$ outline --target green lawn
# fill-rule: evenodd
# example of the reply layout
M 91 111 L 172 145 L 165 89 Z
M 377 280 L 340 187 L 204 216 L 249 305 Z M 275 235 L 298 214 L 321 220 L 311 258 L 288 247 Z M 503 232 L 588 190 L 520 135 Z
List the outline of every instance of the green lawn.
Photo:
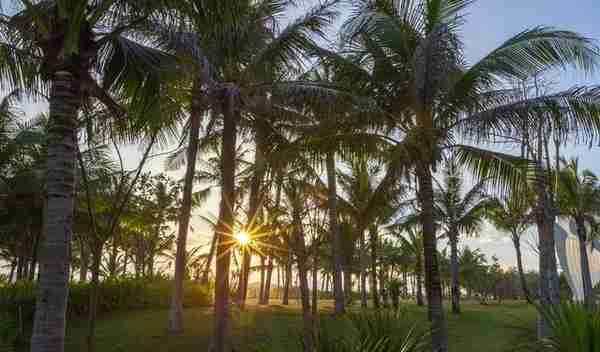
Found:
M 99 320 L 97 327 L 98 352 L 114 352 L 121 351 L 186 352 L 207 351 L 212 324 L 212 313 L 210 308 L 204 309 L 189 309 L 185 311 L 186 330 L 182 336 L 168 336 L 165 331 L 167 315 L 167 310 L 148 310 L 106 315 Z M 512 351 L 515 347 L 531 339 L 534 333 L 535 317 L 535 309 L 523 303 L 508 302 L 500 305 L 492 304 L 484 306 L 476 303 L 463 305 L 463 314 L 459 317 L 449 316 L 450 352 L 461 352 L 480 351 L 489 352 Z M 288 352 L 299 351 L 299 331 L 301 319 L 297 305 L 287 307 L 276 305 L 261 307 L 252 305 L 244 312 L 234 311 L 232 315 L 232 344 L 236 351 L 254 351 L 255 346 L 266 344 L 277 346 L 276 350 Z M 74 321 L 68 326 L 67 339 L 67 352 L 84 351 L 85 321 Z M 414 305 L 407 304 L 410 315 L 417 319 L 425 319 L 425 310 Z M 322 314 L 330 314 L 329 303 L 325 302 Z

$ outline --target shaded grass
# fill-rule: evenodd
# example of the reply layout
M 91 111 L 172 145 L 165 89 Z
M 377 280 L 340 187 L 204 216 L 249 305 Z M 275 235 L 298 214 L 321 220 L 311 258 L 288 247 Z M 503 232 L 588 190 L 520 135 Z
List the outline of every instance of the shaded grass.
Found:
M 208 351 L 213 321 L 210 307 L 184 310 L 185 332 L 178 336 L 169 336 L 166 332 L 168 310 L 149 310 L 110 314 L 101 317 L 97 325 L 97 352 L 139 351 L 170 352 Z M 476 303 L 463 305 L 463 314 L 458 317 L 447 314 L 449 329 L 450 352 L 469 352 L 474 351 L 497 352 L 514 351 L 520 345 L 533 340 L 536 313 L 534 308 L 523 303 L 508 302 L 501 304 L 480 305 Z M 301 318 L 298 305 L 293 304 L 289 306 L 272 305 L 268 307 L 250 306 L 243 312 L 232 308 L 231 320 L 232 330 L 230 342 L 235 351 L 255 351 L 259 346 L 270 345 L 269 350 L 288 352 L 300 351 L 300 338 Z M 86 321 L 73 321 L 68 325 L 66 352 L 84 351 L 85 345 Z M 410 316 L 425 322 L 426 318 L 425 308 L 406 303 Z M 331 314 L 330 302 L 324 302 L 320 313 L 325 316 Z

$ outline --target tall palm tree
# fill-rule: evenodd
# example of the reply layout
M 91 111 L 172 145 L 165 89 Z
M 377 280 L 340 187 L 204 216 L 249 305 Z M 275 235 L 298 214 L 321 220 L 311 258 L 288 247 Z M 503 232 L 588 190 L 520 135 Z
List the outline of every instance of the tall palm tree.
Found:
M 283 115 L 287 112 L 280 105 L 280 97 L 314 94 L 315 87 L 297 82 L 291 82 L 285 72 L 302 65 L 308 49 L 316 46 L 315 37 L 324 37 L 324 29 L 331 21 L 335 12 L 332 8 L 338 1 L 323 1 L 285 27 L 281 28 L 281 19 L 284 13 L 295 2 L 290 0 L 228 1 L 205 0 L 186 2 L 186 14 L 192 26 L 193 40 L 211 68 L 210 80 L 203 82 L 207 85 L 208 105 L 222 117 L 221 204 L 217 226 L 215 304 L 215 332 L 213 345 L 216 352 L 222 352 L 225 348 L 228 309 L 230 256 L 234 219 L 233 206 L 235 202 L 235 143 L 239 127 L 246 119 L 259 118 L 264 111 L 277 111 Z M 194 33 L 194 29 L 201 29 L 201 33 Z
M 480 181 L 463 195 L 464 190 L 463 183 L 463 174 L 458 168 L 458 166 L 452 159 L 448 161 L 444 171 L 444 177 L 443 182 L 439 189 L 435 192 L 436 207 L 438 219 L 444 232 L 444 236 L 448 238 L 450 245 L 450 267 L 452 306 L 452 312 L 455 314 L 460 314 L 460 293 L 458 253 L 458 244 L 460 235 L 473 235 L 477 233 L 481 227 L 485 213 L 487 202 L 487 198 L 485 194 L 486 180 Z
M 48 97 L 49 107 L 48 149 L 44 231 L 45 240 L 40 261 L 40 278 L 38 299 L 31 342 L 31 351 L 62 351 L 64 347 L 65 314 L 67 301 L 69 263 L 68 246 L 71 236 L 78 122 L 78 117 L 84 98 L 90 97 L 102 103 L 116 115 L 122 116 L 123 109 L 108 92 L 117 92 L 130 106 L 129 112 L 145 112 L 151 104 L 157 110 L 159 79 L 157 68 L 164 59 L 159 52 L 146 48 L 123 35 L 128 31 L 133 32 L 139 19 L 153 16 L 163 1 L 142 4 L 136 1 L 120 0 L 101 5 L 90 0 L 70 0 L 66 1 L 18 1 L 16 13 L 3 14 L 0 65 L 0 81 L 9 86 L 22 88 L 29 93 Z
M 596 221 L 595 217 L 597 216 L 600 210 L 600 184 L 597 176 L 589 170 L 580 170 L 578 159 L 573 159 L 569 161 L 563 161 L 564 167 L 559 171 L 558 204 L 560 215 L 571 218 L 575 222 L 577 234 L 579 241 L 580 262 L 583 284 L 585 305 L 590 311 L 594 311 L 596 307 L 596 295 L 592 283 L 588 255 L 589 229 Z
M 423 244 L 422 237 L 422 232 L 409 228 L 407 232 L 408 237 L 402 236 L 399 237 L 401 240 L 403 251 L 410 254 L 414 259 L 414 272 L 416 279 L 416 301 L 418 306 L 423 306 L 424 304 L 423 300 L 422 285 L 422 274 L 423 270 L 422 265 L 422 258 L 423 252 L 422 248 Z
M 522 262 L 521 243 L 521 238 L 532 222 L 532 217 L 527 200 L 510 192 L 508 196 L 501 198 L 495 198 L 490 200 L 487 206 L 485 213 L 486 218 L 492 223 L 497 230 L 509 233 L 515 250 L 517 262 L 517 268 L 522 288 L 525 298 L 529 303 L 533 303 L 533 298 L 527 284 Z
M 303 222 L 306 213 L 305 209 L 306 205 L 306 195 L 305 191 L 306 185 L 306 181 L 301 179 L 296 179 L 294 174 L 285 183 L 284 190 L 291 209 L 291 228 L 290 245 L 297 262 L 301 301 L 303 320 L 303 348 L 305 352 L 309 352 L 314 350 L 314 340 L 313 321 L 315 318 L 312 314 L 310 303 L 309 287 L 307 275 L 309 268 L 308 263 L 309 254 L 305 241 L 305 236 Z
M 365 231 L 369 230 L 369 244 L 372 254 L 371 258 L 372 264 L 376 263 L 377 230 L 379 224 L 385 223 L 395 214 L 402 209 L 405 204 L 400 202 L 406 190 L 400 179 L 395 182 L 382 182 L 376 178 L 381 178 L 384 170 L 382 163 L 369 163 L 365 156 L 353 159 L 349 164 L 350 173 L 338 173 L 342 194 L 338 196 L 341 214 L 349 215 L 351 220 L 356 224 L 357 231 L 360 244 L 359 249 L 361 297 L 361 305 L 366 308 L 367 302 L 366 282 L 367 278 L 367 247 L 365 239 Z M 371 291 L 375 306 L 378 307 L 376 270 L 372 266 L 371 275 Z
M 417 176 L 418 196 L 422 210 L 421 219 L 424 236 L 425 270 L 429 299 L 428 304 L 432 323 L 433 351 L 447 351 L 446 325 L 442 307 L 441 291 L 436 251 L 435 207 L 432 175 L 440 163 L 443 154 L 452 152 L 456 154 L 458 164 L 472 169 L 477 177 L 493 179 L 492 184 L 501 188 L 522 178 L 522 172 L 513 166 L 521 163 L 520 158 L 456 142 L 461 141 L 490 141 L 499 135 L 517 137 L 524 123 L 528 126 L 534 121 L 543 121 L 546 126 L 563 130 L 597 131 L 599 124 L 596 92 L 584 89 L 573 89 L 531 99 L 522 99 L 513 91 L 504 89 L 502 82 L 527 77 L 545 69 L 572 67 L 589 71 L 596 67 L 597 51 L 590 40 L 572 32 L 540 27 L 526 30 L 507 40 L 476 63 L 468 66 L 464 64 L 460 33 L 464 22 L 463 11 L 473 2 L 467 0 L 378 1 L 355 0 L 350 19 L 343 26 L 343 37 L 352 55 L 342 55 L 326 52 L 321 53 L 338 65 L 359 84 L 370 86 L 393 117 L 394 125 L 401 129 L 406 137 L 398 144 L 392 160 L 401 168 L 412 168 Z M 550 124 L 561 119 L 564 123 Z

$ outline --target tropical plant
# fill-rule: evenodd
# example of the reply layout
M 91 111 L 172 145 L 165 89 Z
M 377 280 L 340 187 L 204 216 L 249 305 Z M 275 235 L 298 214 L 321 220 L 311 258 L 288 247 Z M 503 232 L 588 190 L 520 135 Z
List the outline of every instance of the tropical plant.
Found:
M 596 175 L 589 170 L 580 170 L 578 159 L 573 159 L 569 161 L 563 161 L 564 167 L 558 173 L 559 182 L 558 185 L 558 204 L 560 215 L 568 217 L 574 221 L 579 242 L 580 263 L 583 283 L 585 305 L 593 312 L 596 306 L 596 295 L 593 288 L 590 269 L 590 263 L 588 254 L 589 232 L 590 225 L 596 223 L 596 217 L 600 209 L 600 184 Z
M 557 306 L 539 306 L 538 309 L 547 322 L 551 330 L 552 334 L 539 342 L 534 350 L 549 351 L 571 351 L 594 352 L 600 351 L 600 315 L 597 310 L 590 311 L 587 306 L 575 303 L 565 302 Z
M 408 312 L 402 309 L 397 310 L 384 310 L 372 312 L 354 313 L 350 314 L 346 317 L 322 322 L 317 338 L 317 344 L 316 351 L 323 352 L 371 352 L 404 351 L 411 352 L 426 351 L 429 347 L 427 340 L 427 333 L 420 327 L 419 323 L 408 318 Z M 344 334 L 339 335 L 340 327 L 343 327 Z
M 529 303 L 533 303 L 533 298 L 528 287 L 523 265 L 521 247 L 521 239 L 523 235 L 533 221 L 527 200 L 511 191 L 506 197 L 491 199 L 487 205 L 485 216 L 497 230 L 504 232 L 509 233 L 515 250 L 518 271 L 522 288 L 525 298 Z
M 486 180 L 479 181 L 463 195 L 463 175 L 455 161 L 451 159 L 447 163 L 444 172 L 444 177 L 440 189 L 436 190 L 434 197 L 436 204 L 437 217 L 442 229 L 444 236 L 448 238 L 450 246 L 450 269 L 452 300 L 452 311 L 455 315 L 460 313 L 460 292 L 459 271 L 458 244 L 460 235 L 476 235 L 481 228 L 486 209 L 487 199 L 485 192 Z
M 72 213 L 74 197 L 77 134 L 82 103 L 89 97 L 101 103 L 115 115 L 123 116 L 123 103 L 129 106 L 127 114 L 143 113 L 147 119 L 158 111 L 160 67 L 166 57 L 155 50 L 147 48 L 125 36 L 125 32 L 134 33 L 138 19 L 157 15 L 156 11 L 162 5 L 162 1 L 142 4 L 136 1 L 112 1 L 101 6 L 96 2 L 85 0 L 63 1 L 18 1 L 14 12 L 6 15 L 3 10 L 0 68 L 0 80 L 4 86 L 22 89 L 25 94 L 48 97 L 49 105 L 48 149 L 45 209 L 49 215 L 44 224 L 45 243 L 40 268 L 40 291 L 31 343 L 33 351 L 43 350 L 62 351 L 64 347 L 65 315 L 67 299 L 69 263 L 68 245 L 72 228 Z
M 535 121 L 544 121 L 544 126 L 562 130 L 584 131 L 588 137 L 598 128 L 598 110 L 595 98 L 597 94 L 595 90 L 572 89 L 531 99 L 523 99 L 512 91 L 504 89 L 502 82 L 531 76 L 543 69 L 562 68 L 570 66 L 588 71 L 596 66 L 596 49 L 590 40 L 572 32 L 543 27 L 526 30 L 510 38 L 479 61 L 467 67 L 464 65 L 460 32 L 464 23 L 462 14 L 472 1 L 357 1 L 353 2 L 350 18 L 344 23 L 342 36 L 352 54 L 342 55 L 327 52 L 322 54 L 337 65 L 357 82 L 380 94 L 380 99 L 393 117 L 394 126 L 401 130 L 405 137 L 396 147 L 390 169 L 394 173 L 406 168 L 413 169 L 417 176 L 424 240 L 426 284 L 429 292 L 429 307 L 432 324 L 433 350 L 447 351 L 446 323 L 443 314 L 439 273 L 436 255 L 435 210 L 432 174 L 443 159 L 441 155 L 452 152 L 456 155 L 458 165 L 468 167 L 480 179 L 490 178 L 493 185 L 502 188 L 523 180 L 523 173 L 515 165 L 522 164 L 520 158 L 456 142 L 461 141 L 491 141 L 498 136 L 520 137 L 520 130 L 524 123 L 529 126 Z M 373 70 L 363 69 L 366 62 Z M 563 139 L 567 133 L 559 133 Z

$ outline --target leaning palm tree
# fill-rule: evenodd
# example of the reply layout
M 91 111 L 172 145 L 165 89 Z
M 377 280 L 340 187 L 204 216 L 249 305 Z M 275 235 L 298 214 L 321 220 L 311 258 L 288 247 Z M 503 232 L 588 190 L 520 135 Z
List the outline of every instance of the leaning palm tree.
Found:
M 514 166 L 522 163 L 520 158 L 458 142 L 466 141 L 479 142 L 496 140 L 501 136 L 520 138 L 523 125 L 529 126 L 543 120 L 545 128 L 560 130 L 559 135 L 565 140 L 568 131 L 580 131 L 584 137 L 595 137 L 600 126 L 597 91 L 586 89 L 572 89 L 525 100 L 513 90 L 505 89 L 504 82 L 525 78 L 546 69 L 573 67 L 589 72 L 596 67 L 597 49 L 590 40 L 573 32 L 541 27 L 526 30 L 509 39 L 473 65 L 465 65 L 460 32 L 464 23 L 463 12 L 472 2 L 468 0 L 387 1 L 354 0 L 351 18 L 342 27 L 342 35 L 350 54 L 343 55 L 322 51 L 322 55 L 335 64 L 360 85 L 369 87 L 393 117 L 391 122 L 407 136 L 397 144 L 390 170 L 396 173 L 398 168 L 410 168 L 416 173 L 422 212 L 421 218 L 424 238 L 426 285 L 428 289 L 434 351 L 447 351 L 446 325 L 442 307 L 441 290 L 436 251 L 435 207 L 432 175 L 437 169 L 445 153 L 455 153 L 459 165 L 472 169 L 477 178 L 491 178 L 491 185 L 502 189 L 523 180 L 523 172 Z M 555 303 L 547 290 L 541 298 L 547 304 Z M 545 266 L 541 271 L 556 270 Z
M 522 290 L 526 300 L 530 303 L 533 303 L 533 298 L 528 287 L 523 267 L 521 249 L 521 238 L 527 229 L 531 224 L 533 219 L 527 199 L 518 196 L 511 191 L 506 197 L 498 197 L 490 200 L 485 211 L 485 216 L 497 230 L 510 234 L 511 239 L 516 252 L 517 266 Z
M 116 116 L 122 116 L 125 109 L 118 102 L 129 104 L 128 113 L 147 113 L 152 109 L 157 118 L 160 74 L 158 69 L 165 58 L 160 52 L 145 47 L 126 37 L 123 33 L 134 33 L 139 20 L 156 14 L 163 2 L 157 1 L 152 3 L 124 0 L 111 1 L 101 5 L 97 1 L 81 0 L 55 1 L 24 1 L 16 1 L 16 10 L 10 14 L 2 12 L 0 48 L 0 80 L 3 85 L 20 88 L 24 91 L 37 97 L 49 97 L 48 153 L 45 208 L 47 216 L 43 230 L 45 238 L 41 267 L 38 299 L 31 342 L 32 351 L 62 351 L 64 347 L 65 313 L 67 300 L 69 263 L 68 246 L 71 233 L 75 178 L 77 131 L 79 126 L 78 117 L 83 102 L 88 98 L 101 102 Z
M 460 293 L 458 253 L 458 244 L 460 235 L 473 235 L 477 233 L 481 227 L 485 213 L 487 202 L 487 197 L 485 193 L 486 180 L 480 181 L 464 194 L 463 180 L 464 174 L 458 169 L 457 165 L 452 159 L 448 161 L 444 171 L 444 178 L 439 190 L 436 191 L 435 195 L 437 215 L 443 231 L 444 236 L 448 238 L 450 245 L 450 262 L 451 296 L 452 312 L 455 314 L 460 314 Z
M 573 159 L 569 161 L 563 161 L 564 167 L 559 171 L 558 202 L 560 215 L 570 218 L 574 221 L 579 241 L 580 261 L 584 293 L 584 299 L 586 307 L 591 311 L 595 311 L 596 303 L 595 294 L 591 278 L 588 253 L 588 244 L 590 239 L 588 228 L 596 222 L 595 218 L 600 210 L 600 184 L 597 176 L 589 170 L 580 170 L 578 159 Z

